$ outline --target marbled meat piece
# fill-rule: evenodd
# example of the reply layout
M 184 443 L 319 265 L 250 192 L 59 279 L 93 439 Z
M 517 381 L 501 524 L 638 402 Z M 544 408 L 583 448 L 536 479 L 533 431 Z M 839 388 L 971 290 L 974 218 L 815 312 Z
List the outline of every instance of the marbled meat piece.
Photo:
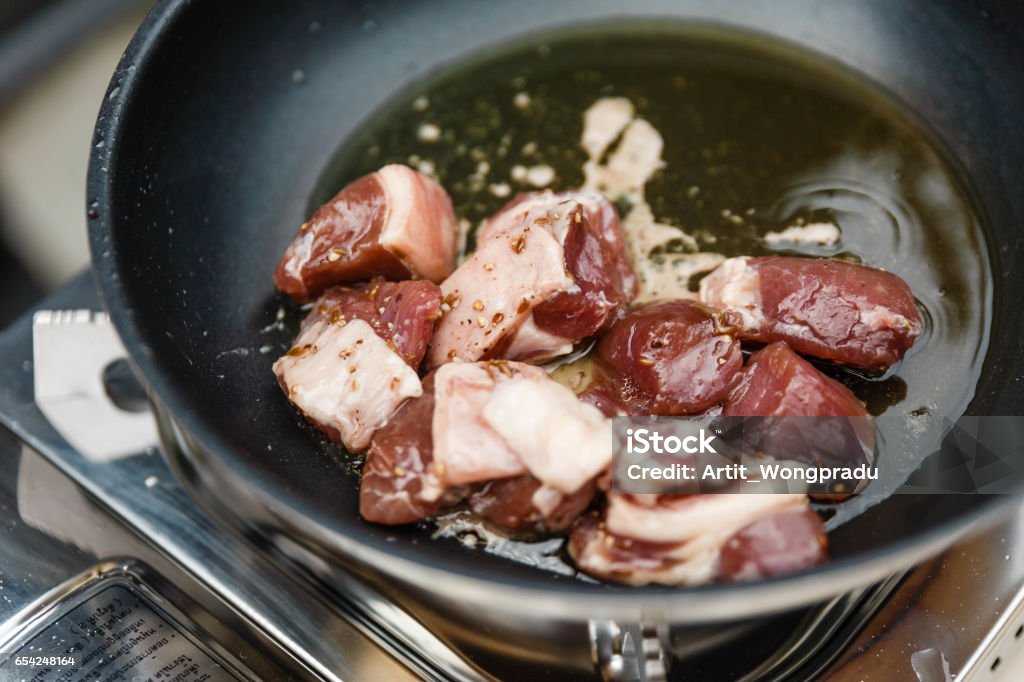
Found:
M 551 381 L 543 369 L 530 365 L 506 361 L 485 361 L 474 363 L 446 363 L 434 372 L 435 406 L 432 419 L 435 464 L 439 478 L 445 485 L 461 485 L 526 474 L 528 470 L 517 453 L 509 444 L 484 418 L 483 412 L 496 387 L 504 382 L 525 381 Z
M 571 210 L 576 203 L 583 210 L 574 214 L 565 232 L 556 234 L 563 246 L 565 267 L 576 285 L 553 295 L 533 310 L 532 320 L 537 330 L 567 340 L 568 346 L 580 339 L 587 338 L 606 328 L 625 313 L 638 288 L 638 281 L 626 251 L 624 237 L 614 206 L 600 193 L 585 191 L 556 192 L 545 191 L 521 195 L 508 204 L 482 227 L 478 240 L 515 227 L 529 216 L 531 211 L 553 205 Z
M 760 452 L 775 459 L 795 461 L 814 466 L 840 466 L 854 468 L 862 464 L 869 465 L 874 462 L 875 424 L 865 406 L 847 387 L 822 373 L 780 341 L 771 344 L 753 354 L 736 382 L 723 410 L 725 417 L 767 417 L 752 424 L 744 424 L 741 449 L 746 452 Z M 812 484 L 808 490 L 814 498 L 847 496 L 866 484 L 865 480 L 857 482 L 843 481 Z
M 594 407 L 578 402 L 570 390 L 554 382 L 539 367 L 506 361 L 484 361 L 476 363 L 447 363 L 424 378 L 424 395 L 406 403 L 375 436 L 365 464 L 360 496 L 362 515 L 379 523 L 407 523 L 436 514 L 438 510 L 465 495 L 469 484 L 478 484 L 470 500 L 471 508 L 492 523 L 515 533 L 545 533 L 563 531 L 595 496 L 595 476 L 607 468 L 611 450 L 611 426 Z M 571 445 L 583 452 L 561 451 L 555 443 L 544 443 L 533 453 L 523 449 L 537 445 L 517 434 L 512 436 L 503 428 L 512 423 L 507 414 L 510 405 L 526 398 L 539 404 L 523 416 L 513 415 L 514 425 L 521 429 L 536 429 L 541 439 L 551 435 L 554 425 L 550 417 L 566 422 L 566 433 L 579 439 Z M 552 397 L 550 387 L 569 393 L 570 406 L 562 394 Z M 495 428 L 495 415 L 500 415 L 499 430 Z M 593 461 L 580 461 L 587 452 Z
M 368 521 L 391 525 L 410 523 L 434 516 L 448 499 L 447 492 L 438 479 L 434 466 L 432 424 L 434 401 L 432 375 L 423 381 L 424 394 L 407 401 L 375 435 L 365 461 L 359 492 L 360 514 Z
M 726 398 L 735 376 L 743 366 L 735 316 L 721 313 L 710 307 L 689 300 L 673 300 L 648 304 L 634 311 L 613 325 L 597 344 L 593 355 L 595 370 L 595 391 L 600 391 L 600 384 L 607 384 L 613 390 L 603 389 L 608 396 L 617 392 L 621 397 L 619 401 L 631 414 L 682 415 L 702 413 Z
M 846 387 L 837 381 L 824 375 L 812 365 L 792 351 L 785 342 L 774 342 L 753 354 L 735 384 L 723 410 L 724 416 L 764 416 L 866 417 L 870 415 L 862 402 Z
M 560 533 L 569 528 L 576 519 L 590 504 L 596 493 L 596 485 L 591 480 L 571 494 L 567 495 L 546 486 L 537 478 L 529 474 L 491 481 L 483 485 L 469 496 L 470 509 L 485 520 L 505 531 L 517 535 L 540 535 Z
M 581 517 L 572 530 L 568 550 L 579 568 L 592 576 L 633 585 L 658 584 L 685 586 L 721 581 L 761 579 L 806 568 L 824 560 L 826 546 L 822 521 L 807 506 L 807 498 L 802 495 L 764 494 L 714 494 L 708 495 L 630 496 L 611 493 L 603 517 L 595 514 Z M 786 537 L 772 538 L 771 532 L 784 532 Z M 790 516 L 796 514 L 804 516 L 798 523 Z
M 765 343 L 785 340 L 796 352 L 870 370 L 882 370 L 900 360 L 922 331 L 922 320 L 908 285 L 897 276 L 879 269 L 827 259 L 770 256 L 729 258 L 700 282 L 700 301 L 719 308 L 734 311 L 742 316 L 741 340 Z
M 279 383 L 291 402 L 317 427 L 352 451 L 362 450 L 368 445 L 373 434 L 406 399 L 422 395 L 421 382 L 415 370 L 378 335 L 370 324 L 360 319 L 332 322 L 326 318 L 305 327 L 296 339 L 293 348 L 276 361 L 273 368 Z
M 456 252 L 456 220 L 450 199 L 444 189 L 433 180 L 405 166 L 394 164 L 355 180 L 317 210 L 288 247 L 274 274 L 276 286 L 296 300 L 305 301 L 314 298 L 330 286 L 367 280 L 378 276 L 394 280 L 418 278 L 439 282 L 452 273 Z
M 429 347 L 426 362 L 429 369 L 454 360 L 473 361 L 501 356 L 534 308 L 553 294 L 571 287 L 572 281 L 563 265 L 564 249 L 552 233 L 548 211 L 541 211 L 531 221 L 478 242 L 476 250 L 442 284 L 442 314 Z M 563 214 L 562 220 L 568 220 L 568 214 Z
M 774 576 L 790 574 L 821 563 L 825 560 L 828 542 L 822 518 L 810 508 L 769 515 L 746 526 L 730 538 L 721 549 L 718 564 L 718 581 L 733 582 L 756 580 Z
M 483 410 L 484 421 L 502 437 L 530 473 L 548 487 L 568 495 L 576 492 L 610 466 L 612 455 L 612 423 L 597 408 L 578 399 L 572 390 L 548 378 L 542 380 L 506 382 L 495 387 Z
M 473 360 L 496 357 L 536 361 L 551 359 L 572 351 L 576 343 L 603 330 L 624 314 L 638 284 L 625 250 L 622 232 L 613 206 L 599 194 L 587 192 L 543 192 L 519 196 L 489 220 L 477 235 L 477 251 L 441 286 L 451 310 L 443 315 L 428 362 L 432 367 L 451 359 Z
M 418 368 L 424 355 L 436 321 L 440 314 L 441 291 L 437 284 L 423 280 L 408 280 L 399 282 L 375 281 L 353 287 L 338 286 L 327 289 L 315 303 L 302 325 L 303 330 L 323 319 L 335 322 L 360 319 L 370 324 L 379 336 L 392 344 L 395 351 L 414 369 Z

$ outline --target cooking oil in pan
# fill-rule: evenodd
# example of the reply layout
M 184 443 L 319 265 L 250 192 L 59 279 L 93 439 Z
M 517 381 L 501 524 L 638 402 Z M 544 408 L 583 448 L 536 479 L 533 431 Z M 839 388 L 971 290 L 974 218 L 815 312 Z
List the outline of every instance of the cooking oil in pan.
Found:
M 914 119 L 871 85 L 822 60 L 771 41 L 742 34 L 693 27 L 663 28 L 615 25 L 550 36 L 506 48 L 442 71 L 398 96 L 339 151 L 310 204 L 318 205 L 351 179 L 391 162 L 406 163 L 433 174 L 451 194 L 458 215 L 472 227 L 500 208 L 514 194 L 547 186 L 560 191 L 581 186 L 586 155 L 579 143 L 585 110 L 601 97 L 625 97 L 664 137 L 664 168 L 647 184 L 646 196 L 659 222 L 677 225 L 696 239 L 696 249 L 732 256 L 782 251 L 843 257 L 890 270 L 907 280 L 925 312 L 927 330 L 898 369 L 878 381 L 829 367 L 878 413 L 921 411 L 957 416 L 968 404 L 984 357 L 989 322 L 990 274 L 981 226 L 962 185 L 941 151 Z M 841 237 L 834 245 L 765 244 L 763 235 L 810 222 L 838 225 Z
M 822 366 L 853 389 L 874 414 L 928 413 L 956 417 L 971 400 L 986 350 L 990 320 L 991 277 L 980 220 L 947 157 L 914 117 L 873 85 L 823 59 L 760 37 L 704 27 L 615 24 L 551 34 L 502 48 L 447 68 L 398 95 L 339 151 L 311 199 L 311 210 L 352 179 L 388 163 L 406 163 L 434 176 L 447 189 L 468 232 L 517 193 L 547 187 L 562 191 L 583 185 L 586 155 L 580 144 L 584 111 L 600 98 L 625 97 L 662 135 L 664 167 L 646 184 L 646 199 L 658 222 L 677 226 L 694 240 L 665 246 L 667 250 L 711 252 L 728 256 L 785 252 L 840 257 L 887 269 L 907 280 L 924 313 L 927 329 L 901 364 L 882 377 L 865 377 L 841 368 Z M 837 226 L 839 241 L 822 244 L 765 241 L 766 234 L 810 224 Z

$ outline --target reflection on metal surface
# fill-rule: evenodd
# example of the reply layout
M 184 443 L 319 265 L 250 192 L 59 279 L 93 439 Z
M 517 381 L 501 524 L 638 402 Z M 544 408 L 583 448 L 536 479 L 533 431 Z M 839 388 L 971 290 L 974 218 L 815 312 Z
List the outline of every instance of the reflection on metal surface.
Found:
M 992 673 L 1002 673 L 1000 667 L 1010 665 L 1006 661 L 1020 657 L 1020 649 L 1024 639 L 1024 584 L 1021 584 L 1002 614 L 970 658 L 964 665 L 957 679 L 963 682 L 993 678 Z M 1009 553 L 1004 557 L 1009 564 Z M 1018 663 L 1018 673 L 1021 667 Z M 1004 679 L 1013 679 L 1011 676 Z
M 953 682 L 949 667 L 949 663 L 941 653 L 935 649 L 931 648 L 915 652 L 911 656 L 911 665 L 919 682 Z
M 136 453 L 157 444 L 156 430 L 151 414 L 125 412 L 114 405 L 108 397 L 101 379 L 104 368 L 127 354 L 106 314 L 83 310 L 50 311 L 42 310 L 35 313 L 33 320 L 33 342 L 35 399 L 39 408 L 58 432 L 79 452 L 89 459 L 103 461 Z
M 671 657 L 667 628 L 632 624 L 622 624 L 609 620 L 593 620 L 588 627 L 595 666 L 606 680 L 636 680 L 640 682 L 664 682 L 667 678 Z
M 168 578 L 162 583 L 149 575 L 146 580 L 164 595 L 176 594 L 175 602 L 193 604 L 186 612 L 231 651 L 253 650 L 253 658 L 245 661 L 263 679 L 282 679 L 285 669 L 293 679 L 344 680 L 413 680 L 417 678 L 392 655 L 383 650 L 332 605 L 313 596 L 244 541 L 214 525 L 180 487 L 155 448 L 147 448 L 110 460 L 96 460 L 83 456 L 58 433 L 33 400 L 32 325 L 24 318 L 0 336 L 0 422 L 29 446 L 25 448 L 1 429 L 15 455 L 0 457 L 0 547 L 14 547 L 17 551 L 0 551 L 0 632 L 50 589 L 112 555 L 139 558 Z M 87 275 L 51 298 L 51 309 L 75 309 L 99 306 Z M 48 470 L 45 480 L 18 480 L 19 460 L 41 460 L 40 453 L 52 464 L 27 468 L 32 479 Z M 17 499 L 18 491 L 39 496 L 31 502 Z M 30 515 L 30 524 L 20 516 L 19 509 Z
M 916 666 L 931 672 L 935 666 L 918 656 L 915 665 L 914 654 L 930 649 L 940 652 L 956 680 L 987 679 L 1001 643 L 1008 637 L 1011 641 L 1022 624 L 1019 614 L 1024 586 L 1024 513 L 1019 512 L 1014 518 L 960 543 L 933 560 L 927 561 L 910 573 L 890 599 L 881 607 L 821 679 L 837 682 L 883 681 L 901 679 L 916 679 Z
M 19 481 L 26 457 L 20 455 L 21 446 L 6 430 L 0 429 L 0 549 L 0 644 L 8 639 L 12 619 L 53 586 L 64 581 L 71 575 L 84 571 L 96 562 L 95 556 L 74 545 L 69 545 L 23 522 L 19 510 L 19 488 L 39 495 L 42 491 Z M 55 500 L 50 498 L 50 506 L 64 513 L 79 511 L 68 505 L 69 500 Z M 104 529 L 97 523 L 98 530 L 102 533 Z
M 841 595 L 822 607 L 807 614 L 785 644 L 759 666 L 743 676 L 743 682 L 754 682 L 764 679 L 797 679 L 815 677 L 845 648 L 856 634 L 890 596 L 904 578 L 903 574 L 897 574 L 878 584 Z
M 403 660 L 424 680 L 447 680 L 467 682 L 482 682 L 489 678 L 462 658 L 417 620 L 390 599 L 350 573 L 337 569 L 290 538 L 280 535 L 272 538 L 272 545 L 265 548 L 268 554 L 280 552 L 279 560 L 287 563 L 296 574 L 301 574 L 323 596 L 331 600 L 346 616 L 379 645 Z
M 75 548 L 90 557 L 99 558 L 117 556 L 122 553 L 130 532 L 114 520 L 92 511 L 89 503 L 62 473 L 45 460 L 20 447 L 22 453 L 17 471 L 15 493 L 16 509 L 21 522 L 41 535 L 62 543 L 68 548 Z M 72 565 L 65 568 L 73 573 L 76 566 Z
M 25 448 L 0 427 L 0 619 L 0 652 L 9 652 L 87 597 L 94 587 L 115 580 L 132 585 L 180 623 L 186 624 L 198 639 L 217 649 L 216 641 L 231 651 L 246 652 L 246 665 L 264 680 L 280 677 L 285 654 L 242 621 L 172 561 L 168 559 L 106 511 L 56 468 L 31 449 Z M 287 662 L 285 670 L 296 666 Z

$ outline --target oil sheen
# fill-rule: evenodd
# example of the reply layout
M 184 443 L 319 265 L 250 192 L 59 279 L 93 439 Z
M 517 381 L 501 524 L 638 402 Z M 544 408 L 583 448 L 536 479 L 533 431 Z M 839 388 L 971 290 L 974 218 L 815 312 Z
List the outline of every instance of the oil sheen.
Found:
M 310 199 L 310 211 L 350 181 L 387 163 L 405 163 L 434 176 L 450 193 L 471 245 L 473 229 L 517 193 L 548 187 L 562 191 L 582 186 L 587 155 L 580 144 L 584 112 L 600 98 L 625 97 L 664 138 L 663 167 L 646 183 L 645 196 L 657 222 L 679 227 L 690 239 L 666 243 L 664 252 L 713 252 L 727 256 L 778 253 L 837 257 L 889 270 L 908 282 L 923 312 L 925 331 L 903 361 L 881 377 L 869 377 L 826 364 L 821 368 L 850 386 L 874 414 L 928 414 L 957 417 L 968 408 L 984 358 L 991 319 L 991 277 L 980 213 L 973 207 L 968 186 L 939 144 L 912 113 L 874 85 L 819 56 L 759 36 L 693 26 L 615 24 L 549 34 L 494 49 L 438 71 L 401 92 L 339 150 Z M 764 235 L 815 222 L 838 226 L 840 239 L 829 245 L 767 242 Z

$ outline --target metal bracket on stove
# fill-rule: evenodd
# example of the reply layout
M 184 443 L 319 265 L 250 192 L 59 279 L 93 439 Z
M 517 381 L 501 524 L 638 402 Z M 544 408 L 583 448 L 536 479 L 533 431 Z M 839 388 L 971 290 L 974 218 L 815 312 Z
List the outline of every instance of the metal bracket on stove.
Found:
M 605 680 L 616 682 L 664 682 L 667 678 L 671 660 L 667 628 L 662 626 L 653 626 L 636 623 L 621 623 L 611 620 L 590 620 L 589 633 L 594 664 Z
M 126 356 L 126 352 L 106 313 L 85 310 L 43 311 L 36 312 L 33 318 L 33 341 L 35 401 L 44 415 L 65 440 L 89 460 L 105 461 L 141 452 L 158 442 L 155 422 L 151 411 L 129 412 L 117 407 L 108 395 L 102 377 L 105 367 Z

